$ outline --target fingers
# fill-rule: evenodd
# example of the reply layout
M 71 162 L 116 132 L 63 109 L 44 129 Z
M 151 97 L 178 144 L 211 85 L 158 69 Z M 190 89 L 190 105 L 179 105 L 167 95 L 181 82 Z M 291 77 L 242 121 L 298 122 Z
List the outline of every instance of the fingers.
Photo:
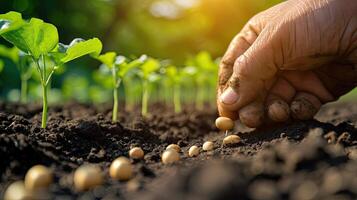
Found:
M 299 92 L 294 99 L 290 106 L 291 112 L 293 118 L 301 120 L 305 120 L 312 119 L 316 113 L 317 113 L 321 106 L 321 101 L 315 96 L 311 94 L 304 92 Z
M 253 31 L 246 27 L 244 27 L 240 33 L 236 36 L 234 37 L 221 61 L 219 69 L 219 89 L 223 91 L 224 87 L 231 76 L 233 72 L 233 66 L 237 58 L 245 52 L 255 40 L 257 38 L 257 34 Z
M 267 99 L 266 107 L 266 111 L 269 118 L 274 121 L 277 122 L 284 122 L 288 120 L 290 116 L 290 109 L 288 103 L 278 96 L 271 94 Z
M 263 122 L 264 120 L 264 107 L 262 102 L 260 101 L 256 101 L 252 103 L 251 103 L 248 105 L 239 110 L 239 117 L 240 121 L 248 127 L 253 128 L 259 127 Z

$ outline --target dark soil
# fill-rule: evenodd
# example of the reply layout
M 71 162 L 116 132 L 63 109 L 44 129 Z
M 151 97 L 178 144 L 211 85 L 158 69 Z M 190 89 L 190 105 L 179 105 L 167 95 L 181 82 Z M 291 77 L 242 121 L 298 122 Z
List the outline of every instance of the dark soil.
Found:
M 239 124 L 231 134 L 238 134 L 242 139 L 242 143 L 228 147 L 222 147 L 221 142 L 224 136 L 214 126 L 214 121 L 217 115 L 214 108 L 208 108 L 203 111 L 196 111 L 189 106 L 182 114 L 174 114 L 170 109 L 160 105 L 153 105 L 151 115 L 142 119 L 137 111 L 120 113 L 120 123 L 111 123 L 110 107 L 106 106 L 97 107 L 73 103 L 50 108 L 48 128 L 44 130 L 40 128 L 41 109 L 39 105 L 24 105 L 0 103 L 0 171 L 1 175 L 0 192 L 1 194 L 12 181 L 23 179 L 27 169 L 36 164 L 43 164 L 52 168 L 55 174 L 55 183 L 51 186 L 49 199 L 178 199 L 188 199 L 192 200 L 207 199 L 357 199 L 357 103 L 334 104 L 327 106 L 320 111 L 315 120 L 305 121 L 290 121 L 289 123 L 266 126 L 257 130 L 248 129 Z M 98 163 L 106 174 L 111 161 L 119 156 L 128 156 L 128 150 L 133 146 L 141 146 L 146 154 L 143 161 L 133 161 L 136 175 L 130 182 L 119 182 L 111 180 L 107 175 L 104 185 L 87 192 L 76 192 L 72 185 L 73 171 L 80 165 L 87 163 Z M 164 166 L 161 162 L 161 153 L 169 143 L 177 143 L 182 147 L 181 160 L 176 165 Z M 187 149 L 193 144 L 199 145 L 208 140 L 215 142 L 215 150 L 208 152 L 201 152 L 198 157 L 191 158 L 187 157 Z

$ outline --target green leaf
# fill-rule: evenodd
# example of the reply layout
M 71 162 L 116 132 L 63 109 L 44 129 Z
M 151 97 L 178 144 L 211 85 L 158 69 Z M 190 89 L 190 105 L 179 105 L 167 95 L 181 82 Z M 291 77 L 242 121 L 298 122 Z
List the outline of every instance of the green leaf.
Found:
M 58 34 L 57 29 L 54 25 L 43 22 L 41 19 L 33 18 L 31 20 L 19 28 L 2 34 L 4 38 L 22 51 L 33 56 L 35 59 L 39 59 L 41 55 L 45 55 L 55 48 L 58 42 Z
M 9 48 L 4 45 L 0 45 L 0 56 L 7 58 L 8 58 L 16 64 L 19 62 L 19 54 L 20 54 L 19 50 L 15 47 Z
M 160 68 L 160 64 L 158 60 L 151 58 L 150 58 L 142 65 L 141 65 L 142 77 L 145 79 L 147 79 L 150 74 L 156 71 Z
M 108 52 L 106 53 L 101 55 L 96 58 L 97 59 L 107 66 L 107 67 L 112 68 L 114 65 L 115 59 L 116 61 L 116 55 L 118 55 L 114 52 Z
M 11 11 L 3 15 L 2 13 L 0 16 L 0 35 L 9 31 L 17 29 L 26 23 L 23 21 L 21 13 Z
M 102 45 L 101 41 L 97 38 L 93 38 L 86 41 L 85 41 L 82 39 L 77 39 L 73 40 L 66 51 L 66 55 L 61 60 L 62 63 L 66 63 L 70 61 L 78 58 L 82 56 L 90 54 L 91 56 L 95 57 L 99 56 L 100 53 L 102 49 Z

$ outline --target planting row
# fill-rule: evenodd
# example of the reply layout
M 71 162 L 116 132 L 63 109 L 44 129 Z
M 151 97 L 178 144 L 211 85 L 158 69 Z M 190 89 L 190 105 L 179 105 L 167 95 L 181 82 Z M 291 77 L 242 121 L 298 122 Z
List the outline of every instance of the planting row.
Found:
M 118 106 L 119 98 L 125 99 L 126 108 L 132 107 L 139 98 L 141 101 L 141 112 L 144 117 L 148 114 L 149 99 L 155 94 L 159 97 L 155 99 L 159 101 L 171 102 L 176 112 L 181 112 L 181 101 L 189 99 L 189 94 L 193 94 L 197 109 L 203 108 L 204 103 L 209 97 L 214 99 L 217 69 L 217 62 L 211 59 L 209 53 L 201 52 L 196 56 L 188 59 L 185 66 L 179 67 L 175 66 L 168 60 L 160 60 L 144 55 L 137 57 L 130 58 L 119 55 L 115 52 L 110 52 L 102 53 L 102 42 L 97 38 L 86 40 L 77 38 L 67 45 L 60 43 L 57 28 L 53 25 L 36 18 L 32 18 L 29 20 L 24 20 L 21 14 L 16 12 L 9 12 L 0 16 L 0 36 L 13 45 L 15 46 L 11 48 L 4 46 L 0 46 L 0 56 L 11 60 L 17 67 L 19 71 L 21 82 L 21 101 L 26 104 L 28 89 L 28 81 L 33 76 L 37 76 L 41 87 L 43 103 L 42 122 L 42 128 L 46 128 L 48 105 L 48 93 L 50 93 L 51 81 L 54 74 L 59 71 L 63 71 L 65 64 L 80 57 L 87 55 L 103 63 L 95 73 L 95 78 L 100 85 L 107 89 L 112 89 L 113 97 L 113 108 L 112 121 L 118 121 Z M 0 62 L 0 72 L 3 67 L 3 62 Z M 120 97 L 120 91 L 123 91 L 124 95 Z

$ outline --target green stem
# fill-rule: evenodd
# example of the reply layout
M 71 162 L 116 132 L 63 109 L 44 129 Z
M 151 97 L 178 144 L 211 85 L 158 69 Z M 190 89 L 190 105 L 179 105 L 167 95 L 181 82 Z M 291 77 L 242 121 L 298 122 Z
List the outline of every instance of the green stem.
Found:
M 180 87 L 179 85 L 175 85 L 174 88 L 174 93 L 173 97 L 174 95 L 173 101 L 174 99 L 174 105 L 175 113 L 180 113 L 181 111 L 181 106 Z
M 204 93 L 203 95 L 204 90 L 203 92 L 204 88 L 199 86 L 197 87 L 196 102 L 196 109 L 201 110 L 202 110 L 204 105 L 203 100 L 204 96 L 203 98 Z
M 43 105 L 42 120 L 41 126 L 42 128 L 46 128 L 47 120 L 47 113 L 48 109 L 47 98 L 47 85 L 43 84 L 42 85 L 43 101 Z
M 112 76 L 114 89 L 113 90 L 113 104 L 112 117 L 112 121 L 115 122 L 118 120 L 118 104 L 119 98 L 118 89 L 120 85 L 120 80 L 118 80 L 117 72 L 115 66 L 112 66 Z
M 21 77 L 21 93 L 20 100 L 22 103 L 26 103 L 27 101 L 27 92 L 28 84 L 28 80 L 23 77 Z
M 148 84 L 146 80 L 144 81 L 143 82 L 143 89 L 142 104 L 142 114 L 143 116 L 147 116 L 148 106 L 148 97 L 149 93 L 148 88 Z

